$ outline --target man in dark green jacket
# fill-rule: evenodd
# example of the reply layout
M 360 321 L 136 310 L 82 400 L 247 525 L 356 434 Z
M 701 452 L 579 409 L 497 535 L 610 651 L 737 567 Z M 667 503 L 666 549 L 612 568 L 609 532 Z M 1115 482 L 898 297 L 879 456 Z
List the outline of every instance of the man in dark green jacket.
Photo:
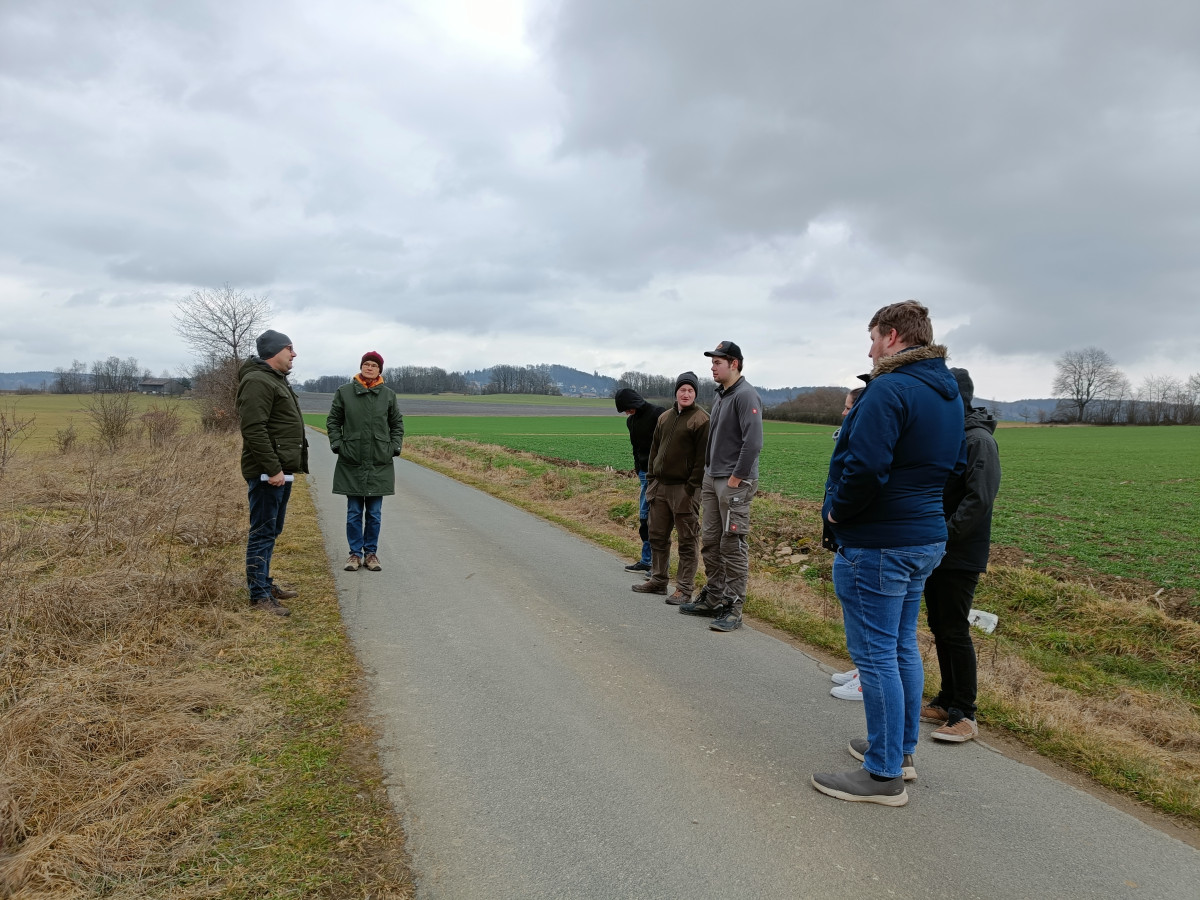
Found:
M 691 371 L 680 374 L 675 385 L 676 404 L 659 416 L 653 435 L 649 456 L 647 500 L 649 505 L 648 533 L 652 551 L 652 572 L 647 580 L 631 588 L 638 593 L 666 594 L 669 576 L 670 540 L 672 528 L 678 531 L 679 561 L 676 579 L 676 591 L 665 601 L 672 606 L 691 601 L 699 558 L 699 527 L 700 493 L 709 428 L 709 415 L 695 403 L 700 381 Z
M 296 355 L 290 339 L 279 331 L 267 330 L 256 339 L 257 356 L 250 357 L 241 367 L 236 402 L 242 438 L 241 472 L 247 483 L 250 521 L 246 558 L 246 578 L 251 603 L 283 617 L 291 613 L 277 601 L 296 596 L 296 592 L 276 586 L 269 571 L 276 539 L 282 531 L 294 474 L 308 472 L 307 442 L 298 400 L 287 379 Z
M 377 555 L 382 519 L 382 501 L 384 496 L 394 494 L 395 477 L 393 459 L 401 454 L 404 430 L 395 392 L 386 386 L 382 377 L 383 357 L 375 351 L 369 351 L 361 358 L 359 374 L 335 392 L 327 422 L 327 431 L 331 449 L 338 456 L 333 481 L 333 493 L 347 495 L 347 535 L 349 554 L 345 570 L 356 571 L 363 566 L 370 571 L 378 571 L 382 568 Z

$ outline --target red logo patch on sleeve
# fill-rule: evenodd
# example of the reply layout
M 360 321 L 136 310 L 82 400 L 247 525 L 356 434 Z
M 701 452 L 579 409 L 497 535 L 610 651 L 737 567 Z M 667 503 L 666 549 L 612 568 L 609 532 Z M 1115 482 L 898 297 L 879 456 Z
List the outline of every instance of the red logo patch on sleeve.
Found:
M 752 408 L 752 412 L 753 414 L 757 414 L 758 412 L 759 411 L 755 408 Z

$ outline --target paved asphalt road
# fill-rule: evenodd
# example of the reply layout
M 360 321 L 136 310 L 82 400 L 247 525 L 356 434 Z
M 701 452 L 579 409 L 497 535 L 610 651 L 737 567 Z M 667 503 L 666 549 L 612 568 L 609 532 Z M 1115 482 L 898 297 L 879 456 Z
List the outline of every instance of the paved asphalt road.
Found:
M 846 803 L 820 795 L 810 785 L 811 773 L 854 767 L 845 744 L 864 733 L 862 706 L 830 698 L 828 671 L 793 647 L 752 628 L 721 635 L 653 598 L 633 594 L 621 559 L 533 516 L 404 460 L 398 463 L 398 494 L 385 501 L 380 573 L 344 573 L 344 498 L 329 495 L 333 459 L 322 434 L 313 432 L 313 482 L 347 627 L 370 678 L 371 700 L 384 734 L 382 760 L 405 825 L 421 898 L 990 898 L 1200 898 L 1200 852 L 1078 790 L 976 743 L 945 747 L 923 738 L 916 759 L 919 775 L 904 809 Z

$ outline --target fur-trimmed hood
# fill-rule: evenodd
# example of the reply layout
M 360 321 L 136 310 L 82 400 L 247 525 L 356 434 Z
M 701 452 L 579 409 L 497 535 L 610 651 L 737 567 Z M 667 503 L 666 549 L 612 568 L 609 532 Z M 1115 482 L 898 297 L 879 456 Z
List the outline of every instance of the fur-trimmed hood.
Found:
M 900 367 L 920 360 L 940 358 L 945 360 L 949 359 L 948 349 L 944 345 L 936 344 L 912 346 L 890 356 L 885 357 L 876 361 L 870 377 L 875 378 L 883 374 L 894 371 Z
M 884 375 L 896 373 L 912 376 L 927 384 L 947 399 L 957 396 L 959 392 L 957 381 L 944 364 L 949 358 L 948 350 L 944 345 L 931 344 L 911 347 L 890 356 L 877 360 L 871 375 L 872 381 Z M 943 364 L 932 366 L 914 364 L 939 360 Z

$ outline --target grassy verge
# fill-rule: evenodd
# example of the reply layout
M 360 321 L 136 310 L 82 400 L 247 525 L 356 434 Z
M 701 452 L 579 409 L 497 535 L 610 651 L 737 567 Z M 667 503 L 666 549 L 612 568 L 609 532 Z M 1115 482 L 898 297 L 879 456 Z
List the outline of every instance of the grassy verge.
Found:
M 73 429 L 79 449 L 96 437 L 95 408 L 97 398 L 123 397 L 128 399 L 131 414 L 129 428 L 131 437 L 144 435 L 146 414 L 168 410 L 188 428 L 194 427 L 199 421 L 199 411 L 195 402 L 189 399 L 138 394 L 116 395 L 95 395 L 87 394 L 65 395 L 41 393 L 0 395 L 0 408 L 8 409 L 17 420 L 30 422 L 19 450 L 24 454 L 51 450 L 57 446 L 60 433 Z
M 6 475 L 0 519 L 0 611 L 5 625 L 0 670 L 0 895 L 7 897 L 411 897 L 400 829 L 372 753 L 373 734 L 361 711 L 361 675 L 341 625 L 332 581 L 307 486 L 297 482 L 274 566 L 279 579 L 301 590 L 288 620 L 250 610 L 240 578 L 245 535 L 245 494 L 237 475 L 236 440 L 193 435 L 157 449 L 139 445 L 112 456 L 90 451 L 64 456 L 22 457 Z
M 980 670 L 980 716 L 985 725 L 1002 728 L 1030 747 L 1091 777 L 1096 783 L 1192 825 L 1200 824 L 1200 688 L 1195 661 L 1200 650 L 1200 623 L 1171 616 L 1158 607 L 1106 594 L 1084 583 L 1022 567 L 996 565 L 982 578 L 976 606 L 999 613 L 1001 624 L 994 635 L 975 634 Z M 440 437 L 418 436 L 406 441 L 406 457 L 538 514 L 626 556 L 637 554 L 636 480 L 617 472 L 548 460 L 502 447 Z M 845 655 L 840 609 L 830 584 L 831 556 L 819 546 L 819 505 L 766 492 L 755 501 L 751 542 L 752 567 L 747 612 L 811 645 Z M 938 674 L 931 636 L 922 629 L 921 640 L 929 688 L 936 688 Z

